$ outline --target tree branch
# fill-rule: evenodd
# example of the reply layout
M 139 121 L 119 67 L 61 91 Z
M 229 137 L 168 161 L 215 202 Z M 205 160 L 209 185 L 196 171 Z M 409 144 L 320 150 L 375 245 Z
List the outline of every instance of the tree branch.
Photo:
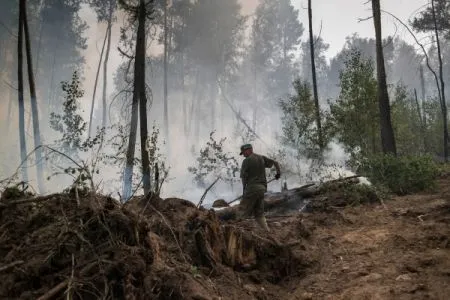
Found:
M 198 204 L 197 203 L 197 207 L 200 207 L 202 204 L 205 198 L 208 191 L 217 183 L 219 179 L 221 179 L 220 175 L 205 191 L 202 196 Z
M 133 57 L 135 56 L 130 55 L 126 53 L 119 47 L 117 47 L 118 51 L 124 56 L 130 59 L 130 60 L 135 58 Z
M 387 11 L 381 9 L 380 11 L 389 15 L 399 22 L 399 23 L 405 27 L 412 36 L 414 39 L 417 45 L 419 45 L 423 52 L 426 59 L 426 64 L 428 68 L 433 75 L 435 79 L 439 95 L 439 99 L 442 106 L 442 102 L 441 89 L 440 89 L 438 77 L 436 73 L 432 68 L 429 61 L 429 58 L 423 44 L 421 44 L 415 35 L 409 27 L 401 20 L 397 17 L 391 13 Z
M 6 26 L 0 19 L 0 25 L 5 28 L 5 29 L 10 35 L 16 39 L 18 38 L 17 35 L 14 34 L 8 26 Z

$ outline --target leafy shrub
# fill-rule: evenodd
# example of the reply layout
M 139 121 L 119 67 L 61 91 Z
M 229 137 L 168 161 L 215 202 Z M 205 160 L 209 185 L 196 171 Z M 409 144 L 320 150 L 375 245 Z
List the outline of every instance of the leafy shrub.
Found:
M 225 138 L 220 139 L 219 141 L 215 140 L 214 135 L 215 131 L 210 132 L 210 138 L 205 147 L 200 149 L 199 157 L 197 157 L 195 166 L 188 167 L 189 172 L 194 175 L 194 181 L 200 186 L 205 186 L 207 181 L 219 177 L 226 182 L 231 184 L 239 179 L 238 173 L 239 171 L 239 166 L 236 158 L 232 154 L 225 151 L 224 146 Z
M 360 184 L 356 184 L 351 180 L 347 181 L 341 182 L 335 182 L 325 183 L 322 188 L 322 193 L 329 195 L 329 198 L 334 202 L 334 206 L 345 206 L 349 205 L 352 206 L 359 205 L 367 203 L 374 203 L 378 202 L 386 196 L 382 194 L 382 191 L 372 185 Z
M 369 178 L 373 184 L 385 186 L 394 193 L 398 195 L 404 195 L 435 188 L 436 184 L 436 180 L 439 173 L 438 167 L 431 157 L 427 156 L 402 156 L 396 157 L 392 155 L 375 155 L 361 161 L 359 172 Z

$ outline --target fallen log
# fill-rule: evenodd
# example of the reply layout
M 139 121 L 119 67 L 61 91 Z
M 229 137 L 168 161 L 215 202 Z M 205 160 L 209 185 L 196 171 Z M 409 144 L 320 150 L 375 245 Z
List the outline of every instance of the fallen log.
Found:
M 332 190 L 338 190 L 348 184 L 355 184 L 359 183 L 358 176 L 353 176 L 341 178 L 317 184 L 310 183 L 300 187 L 275 193 L 269 193 L 265 195 L 264 209 L 266 213 L 272 213 L 281 214 L 291 212 L 295 212 L 303 210 L 307 204 L 309 200 L 322 194 L 325 194 Z M 236 219 L 239 209 L 239 205 L 235 206 L 226 207 L 215 211 L 216 215 L 223 220 Z M 239 200 L 242 197 L 239 197 L 229 203 Z

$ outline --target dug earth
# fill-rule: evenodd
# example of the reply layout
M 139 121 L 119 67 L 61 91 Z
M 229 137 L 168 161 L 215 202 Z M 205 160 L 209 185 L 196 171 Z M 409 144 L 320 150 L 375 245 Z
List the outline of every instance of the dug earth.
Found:
M 432 192 L 392 198 L 383 202 L 369 201 L 359 205 L 319 206 L 306 212 L 284 215 L 268 213 L 267 217 L 271 233 L 264 232 L 251 220 L 223 220 L 215 211 L 199 208 L 185 200 L 136 197 L 123 205 L 108 197 L 89 194 L 58 194 L 42 197 L 3 192 L 0 203 L 0 299 L 267 299 L 448 299 L 450 292 L 450 177 L 442 177 L 439 182 L 439 188 Z M 337 189 L 329 197 L 337 197 Z

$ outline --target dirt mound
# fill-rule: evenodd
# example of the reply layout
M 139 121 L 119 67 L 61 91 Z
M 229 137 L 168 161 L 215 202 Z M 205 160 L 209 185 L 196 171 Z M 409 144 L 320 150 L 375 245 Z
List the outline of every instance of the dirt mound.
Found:
M 255 233 L 249 229 L 220 223 L 214 212 L 196 208 L 192 203 L 181 199 L 154 199 L 136 198 L 123 205 L 111 198 L 95 195 L 80 195 L 78 201 L 74 194 L 57 194 L 38 198 L 2 197 L 0 205 L 0 299 L 60 299 L 70 294 L 73 299 L 96 299 L 103 298 L 126 299 L 220 299 L 251 298 L 263 293 L 265 298 L 272 293 L 278 294 L 275 287 L 271 292 L 263 291 L 251 284 L 266 281 L 270 284 L 275 284 L 300 273 L 302 264 L 301 257 L 261 232 Z

